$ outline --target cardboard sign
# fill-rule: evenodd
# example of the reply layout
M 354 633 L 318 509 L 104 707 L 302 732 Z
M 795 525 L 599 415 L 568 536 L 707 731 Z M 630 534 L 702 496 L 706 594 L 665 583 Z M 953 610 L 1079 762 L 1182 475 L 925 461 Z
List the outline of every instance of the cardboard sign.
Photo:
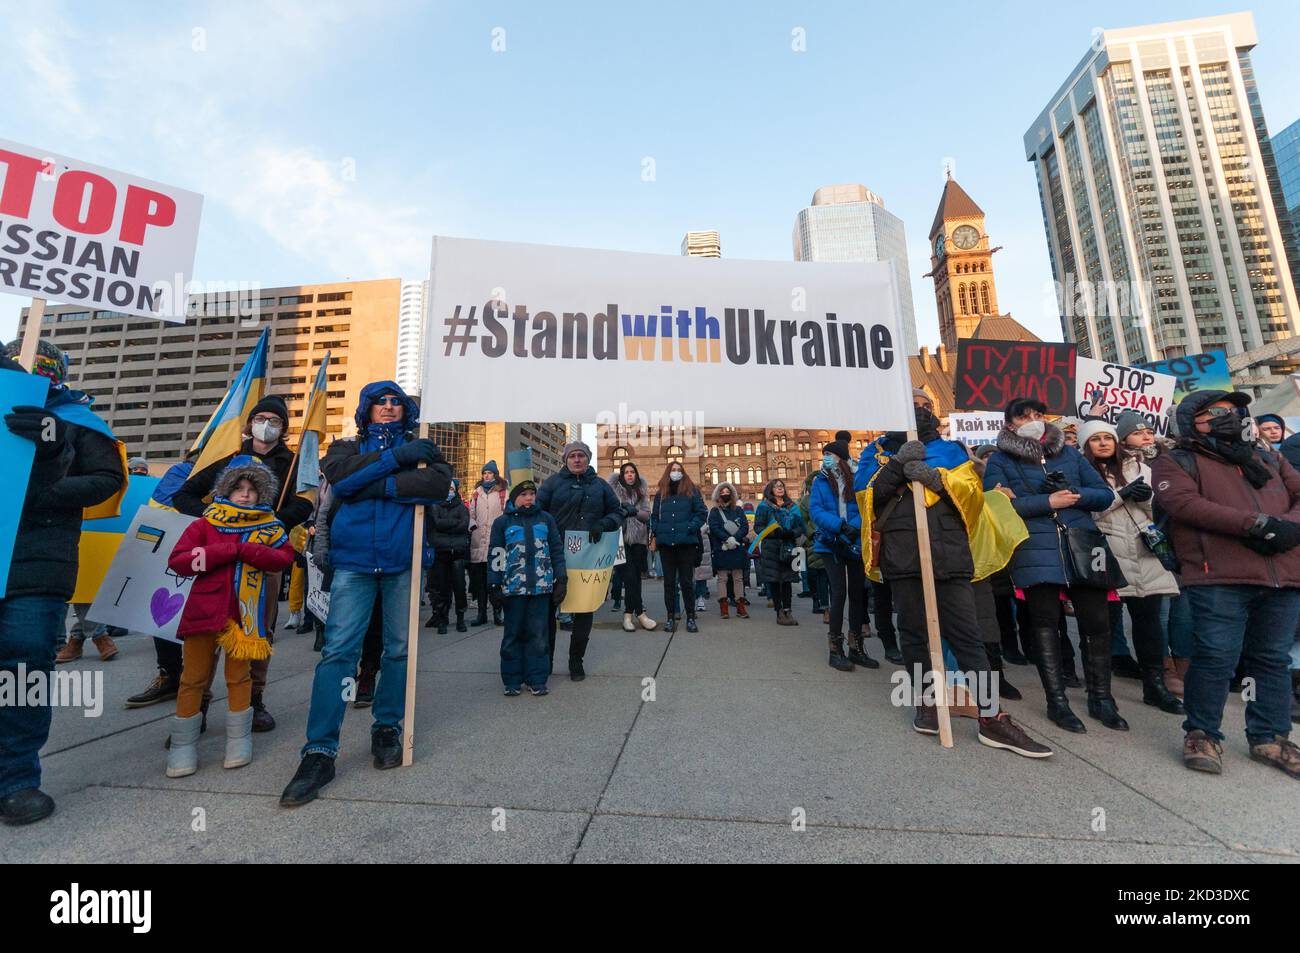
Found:
M 141 505 L 132 518 L 87 615 L 89 620 L 122 627 L 128 630 L 175 641 L 182 611 L 194 578 L 178 576 L 166 564 L 180 536 L 195 518 L 175 511 Z
M 1005 422 L 1003 413 L 979 412 L 962 412 L 949 415 L 949 439 L 959 441 L 970 447 L 995 443 L 998 435 L 1005 426 Z
M 187 303 L 186 285 L 193 268 L 203 196 L 14 142 L 0 140 L 0 291 L 181 323 L 185 322 Z
M 32 440 L 13 434 L 0 420 L 0 485 L 6 486 L 6 492 L 0 496 L 0 598 L 5 591 L 16 537 L 31 474 L 36 445 Z M 12 372 L 0 373 L 0 416 L 8 413 L 16 406 L 44 406 L 50 380 L 44 376 Z
M 88 604 L 95 600 L 101 585 L 137 510 L 148 503 L 161 478 L 130 474 L 118 516 L 83 521 L 78 550 L 78 572 L 74 594 L 69 601 L 76 604 Z
M 595 612 L 605 600 L 615 560 L 619 537 L 611 533 L 604 534 L 598 543 L 591 543 L 587 531 L 567 531 L 564 535 L 567 588 L 565 599 L 559 611 L 571 613 Z
M 626 563 L 626 556 L 623 529 L 621 526 L 618 533 L 618 540 L 615 558 L 613 566 L 618 566 Z
M 1169 429 L 1177 380 L 1174 376 L 1144 368 L 1138 368 L 1079 356 L 1077 360 L 1077 415 L 1081 418 L 1101 415 L 1113 425 L 1124 411 L 1136 411 L 1144 417 L 1158 436 L 1166 436 Z M 1105 413 L 1097 414 L 1100 406 L 1106 407 Z
M 330 592 L 322 590 L 323 582 L 323 570 L 317 566 L 310 551 L 304 553 L 307 573 L 307 586 L 305 600 L 306 609 L 321 622 L 325 622 L 328 618 L 330 599 Z
M 1190 393 L 1210 390 L 1231 391 L 1236 390 L 1232 382 L 1225 351 L 1212 351 L 1193 355 L 1137 365 L 1141 368 L 1172 376 L 1177 380 L 1173 400 L 1175 405 Z
M 1058 415 L 1073 414 L 1075 407 L 1076 345 L 1056 342 L 995 341 L 971 339 L 959 339 L 955 377 L 955 406 L 961 410 L 1002 412 L 1011 401 L 1018 398 L 1033 398 L 1046 405 L 1048 413 Z

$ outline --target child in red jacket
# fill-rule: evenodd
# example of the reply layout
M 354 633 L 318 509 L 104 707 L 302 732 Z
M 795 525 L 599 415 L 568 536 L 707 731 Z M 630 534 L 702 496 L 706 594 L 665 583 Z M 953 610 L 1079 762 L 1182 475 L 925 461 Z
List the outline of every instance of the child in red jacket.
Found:
M 183 644 L 183 665 L 166 771 L 168 778 L 192 775 L 198 768 L 197 744 L 202 720 L 201 699 L 216 662 L 218 651 L 224 651 L 229 710 L 224 768 L 237 768 L 252 762 L 251 660 L 270 656 L 271 644 L 261 626 L 264 600 L 279 595 L 265 590 L 265 574 L 281 572 L 293 563 L 294 551 L 282 523 L 273 515 L 278 483 L 270 469 L 250 456 L 236 456 L 215 482 L 213 502 L 204 510 L 204 516 L 187 527 L 169 557 L 169 568 L 179 576 L 196 576 L 184 608 L 177 633 Z

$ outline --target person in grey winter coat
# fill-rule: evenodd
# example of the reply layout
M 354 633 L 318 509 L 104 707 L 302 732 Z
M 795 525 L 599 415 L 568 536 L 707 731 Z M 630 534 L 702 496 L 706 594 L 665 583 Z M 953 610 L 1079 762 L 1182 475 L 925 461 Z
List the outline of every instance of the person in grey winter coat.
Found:
M 658 623 L 646 615 L 642 592 L 642 574 L 647 571 L 648 541 L 651 503 L 647 484 L 635 464 L 629 461 L 624 463 L 616 474 L 610 476 L 609 483 L 624 515 L 623 534 L 625 562 L 614 569 L 621 579 L 624 602 L 623 629 L 628 632 L 634 632 L 638 621 L 644 630 L 654 630 Z

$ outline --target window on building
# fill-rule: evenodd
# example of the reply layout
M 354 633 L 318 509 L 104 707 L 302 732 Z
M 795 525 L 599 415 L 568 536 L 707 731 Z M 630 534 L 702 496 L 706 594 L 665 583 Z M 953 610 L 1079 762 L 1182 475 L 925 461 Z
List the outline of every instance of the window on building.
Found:
M 785 464 L 781 464 L 777 466 L 777 479 L 785 479 L 787 475 L 787 468 Z
M 680 445 L 674 444 L 668 447 L 666 454 L 666 460 L 670 461 L 684 462 L 684 450 Z
M 988 286 L 988 282 L 981 282 L 981 293 L 982 313 L 991 313 Z
M 761 484 L 764 482 L 763 471 L 761 467 L 757 467 L 755 470 L 755 483 Z
M 281 296 L 279 302 L 280 306 L 289 305 L 293 305 L 313 303 L 314 295 L 298 295 L 294 296 Z
M 968 309 L 966 293 L 966 286 L 964 283 L 959 285 L 959 300 L 961 313 L 964 315 L 968 313 Z
M 317 302 L 351 301 L 353 296 L 351 291 L 339 292 L 322 293 L 317 296 Z

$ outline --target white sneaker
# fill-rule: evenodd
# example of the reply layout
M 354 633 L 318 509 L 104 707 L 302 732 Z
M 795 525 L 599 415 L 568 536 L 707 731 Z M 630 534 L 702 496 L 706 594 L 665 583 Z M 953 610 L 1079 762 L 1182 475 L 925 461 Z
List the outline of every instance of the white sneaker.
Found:
M 697 598 L 696 605 L 696 611 L 698 612 L 707 611 L 707 604 L 706 600 L 702 597 Z
M 633 615 L 630 613 L 624 613 L 622 626 L 625 632 L 635 632 L 636 626 L 633 620 Z
M 656 629 L 658 624 L 655 620 L 651 619 L 643 612 L 638 615 L 637 620 L 643 629 L 647 631 L 652 631 Z

